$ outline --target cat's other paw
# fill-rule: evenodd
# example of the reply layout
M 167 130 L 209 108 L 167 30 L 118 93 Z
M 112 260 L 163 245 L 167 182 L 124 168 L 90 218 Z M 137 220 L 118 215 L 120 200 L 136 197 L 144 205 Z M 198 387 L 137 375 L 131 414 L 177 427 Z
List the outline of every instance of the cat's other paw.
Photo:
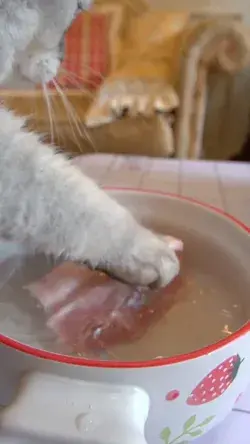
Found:
M 109 123 L 126 114 L 132 117 L 141 116 L 149 117 L 153 115 L 157 112 L 172 113 L 178 107 L 179 103 L 178 97 L 173 87 L 168 83 L 162 80 L 124 79 L 117 79 L 113 81 L 105 83 L 100 89 L 97 96 L 86 115 L 85 122 L 88 127 L 92 127 L 103 124 Z
M 141 227 L 139 227 L 135 235 L 127 244 L 123 243 L 122 250 L 116 255 L 116 260 L 114 264 L 110 264 L 110 271 L 116 276 L 127 282 L 138 285 L 146 286 L 163 287 L 167 285 L 179 274 L 180 268 L 180 264 L 175 252 L 175 247 L 171 247 L 169 241 L 156 235 L 150 231 Z M 177 250 L 180 249 L 178 245 Z

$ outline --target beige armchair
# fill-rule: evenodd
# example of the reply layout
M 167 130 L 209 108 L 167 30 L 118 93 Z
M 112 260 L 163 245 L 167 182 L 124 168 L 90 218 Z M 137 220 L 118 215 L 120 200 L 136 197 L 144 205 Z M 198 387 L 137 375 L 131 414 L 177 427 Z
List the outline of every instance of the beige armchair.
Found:
M 223 158 L 232 154 L 236 150 L 240 148 L 241 140 L 237 141 L 239 145 L 227 146 L 227 151 L 220 148 L 224 142 L 222 128 L 224 127 L 227 133 L 234 132 L 235 125 L 234 120 L 230 122 L 228 116 L 233 107 L 233 97 L 237 80 L 236 74 L 241 72 L 249 63 L 250 47 L 250 34 L 242 25 L 238 18 L 215 18 L 214 19 L 197 21 L 190 29 L 187 36 L 187 45 L 182 58 L 182 74 L 180 80 L 180 105 L 178 112 L 176 131 L 176 156 L 182 158 L 199 158 L 203 156 L 209 158 Z M 208 151 L 212 140 L 213 152 Z M 237 121 L 237 109 L 234 116 Z
M 86 122 L 88 126 L 102 125 L 115 120 L 114 109 L 118 112 L 125 107 L 132 119 L 136 114 L 151 117 L 155 114 L 155 110 L 162 111 L 160 119 L 164 118 L 166 151 L 180 158 L 193 158 L 208 157 L 221 158 L 229 156 L 240 147 L 241 139 L 235 140 L 235 121 L 239 120 L 233 108 L 234 94 L 237 77 L 250 62 L 250 33 L 243 25 L 239 16 L 201 16 L 182 13 L 168 13 L 164 11 L 147 11 L 131 20 L 131 38 L 128 34 L 126 38 L 128 44 L 123 45 L 122 57 L 116 69 L 112 71 L 102 85 L 86 115 Z M 176 109 L 176 116 L 174 128 L 171 127 L 168 117 Z M 234 141 L 234 145 L 229 143 L 225 149 L 225 139 Z M 242 138 L 247 128 L 241 128 Z M 227 134 L 223 134 L 224 127 Z

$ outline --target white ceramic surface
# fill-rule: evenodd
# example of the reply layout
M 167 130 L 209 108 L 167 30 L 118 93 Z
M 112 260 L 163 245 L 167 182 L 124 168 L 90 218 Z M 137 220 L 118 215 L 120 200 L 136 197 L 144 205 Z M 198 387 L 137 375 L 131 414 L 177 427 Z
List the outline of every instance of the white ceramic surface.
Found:
M 142 389 L 141 394 L 147 393 L 150 405 L 149 414 L 145 429 L 145 436 L 148 443 L 180 444 L 196 438 L 224 419 L 231 410 L 240 394 L 245 390 L 250 380 L 250 337 L 249 328 L 245 327 L 242 331 L 219 345 L 181 358 L 128 365 L 124 364 L 107 363 L 102 365 L 81 362 L 77 360 L 62 358 L 60 363 L 49 359 L 48 355 L 40 353 L 40 359 L 26 352 L 18 351 L 3 344 L 0 346 L 1 360 L 1 383 L 6 387 L 4 400 L 4 390 L 0 388 L 1 404 L 8 405 L 14 400 L 23 373 L 40 371 L 27 382 L 27 390 L 22 390 L 12 405 L 12 409 L 7 409 L 3 415 L 5 427 L 13 425 L 18 417 L 22 418 L 23 407 L 28 398 L 30 411 L 44 410 L 44 395 L 37 396 L 37 383 L 32 385 L 32 381 L 51 381 L 50 375 L 68 377 L 67 387 L 72 387 L 73 402 L 92 390 L 91 399 L 101 398 L 108 411 L 110 399 L 117 390 L 122 394 L 119 398 L 123 406 L 129 405 L 138 387 Z M 140 215 L 147 224 L 152 225 L 152 216 L 154 225 L 175 224 L 179 221 L 204 236 L 208 236 L 211 241 L 218 243 L 237 258 L 243 270 L 249 260 L 250 246 L 248 233 L 239 225 L 217 213 L 209 210 L 197 204 L 161 195 L 121 192 L 117 192 L 116 197 Z M 47 402 L 55 405 L 56 410 L 63 413 L 62 404 L 69 412 L 73 409 L 66 403 L 67 395 L 63 399 L 58 396 L 63 390 L 59 389 L 61 380 L 54 384 Z M 123 418 L 128 427 L 127 435 L 123 428 L 123 421 L 118 425 L 122 438 L 120 442 L 129 443 L 133 434 L 133 415 Z M 145 415 L 136 419 L 139 443 L 143 443 L 142 421 L 146 421 L 147 403 L 145 394 Z M 63 416 L 59 415 L 53 424 L 55 435 L 63 437 Z M 196 393 L 196 406 L 186 402 L 198 384 L 202 390 Z M 119 430 L 107 437 L 105 442 L 118 443 Z M 96 440 L 96 431 L 99 426 L 94 417 L 92 424 L 94 436 L 90 435 L 90 442 Z M 237 376 L 233 380 L 232 368 L 241 360 Z M 85 385 L 86 382 L 103 384 L 101 388 Z M 78 393 L 73 395 L 76 386 L 80 387 Z M 48 374 L 45 379 L 41 375 L 42 371 Z M 135 405 L 139 406 L 141 401 L 136 400 Z M 81 414 L 82 408 L 74 414 Z M 25 423 L 28 430 L 31 424 Z M 72 433 L 72 439 L 77 437 Z M 210 373 L 217 368 L 216 372 Z
M 1 427 L 8 430 L 14 425 L 21 432 L 39 436 L 43 438 L 55 436 L 71 440 L 76 440 L 80 439 L 84 442 L 96 442 L 105 444 L 117 442 L 123 444 L 146 444 L 144 436 L 144 426 L 149 412 L 149 397 L 143 390 L 135 387 L 88 383 L 83 381 L 38 373 L 34 373 L 23 378 L 19 394 L 15 402 L 8 408 L 4 410 L 1 416 Z

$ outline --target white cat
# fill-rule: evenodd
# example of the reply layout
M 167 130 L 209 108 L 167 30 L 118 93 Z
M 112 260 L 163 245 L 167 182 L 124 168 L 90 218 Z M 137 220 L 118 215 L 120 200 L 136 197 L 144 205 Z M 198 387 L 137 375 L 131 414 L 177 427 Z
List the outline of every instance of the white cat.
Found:
M 63 155 L 55 153 L 51 147 L 44 145 L 36 134 L 28 133 L 25 129 L 25 121 L 16 117 L 6 109 L 0 107 L 0 234 L 3 238 L 17 241 L 26 248 L 35 249 L 57 256 L 62 255 L 77 261 L 86 261 L 94 267 L 98 266 L 131 283 L 166 285 L 179 273 L 179 262 L 175 254 L 164 241 L 138 224 L 128 211 L 114 201 L 72 165 Z M 89 0 L 0 0 L 0 82 L 5 81 L 10 75 L 14 67 L 20 71 L 21 75 L 36 83 L 48 82 L 56 75 L 62 56 L 63 40 L 64 34 L 79 10 L 89 6 Z

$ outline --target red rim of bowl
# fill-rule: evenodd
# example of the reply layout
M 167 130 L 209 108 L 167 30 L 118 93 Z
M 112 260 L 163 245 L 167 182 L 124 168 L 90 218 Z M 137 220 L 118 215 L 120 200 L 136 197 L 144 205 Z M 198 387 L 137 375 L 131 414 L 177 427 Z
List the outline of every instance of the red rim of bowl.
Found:
M 54 353 L 32 347 L 0 334 L 0 344 L 3 344 L 20 352 L 42 359 L 59 363 L 81 366 L 102 368 L 125 369 L 136 369 L 165 366 L 179 363 L 201 357 L 216 351 L 221 348 L 229 344 L 235 340 L 246 334 L 250 331 L 250 322 L 247 322 L 243 327 L 228 337 L 215 343 L 192 352 L 171 357 L 155 359 L 155 360 L 133 362 L 111 361 L 105 361 L 93 360 Z M 229 214 L 211 205 L 199 201 L 195 199 L 170 193 L 160 192 L 162 191 L 142 190 L 131 188 L 109 187 L 105 190 L 112 191 L 123 191 L 167 197 L 177 199 L 195 204 L 211 211 L 229 220 L 250 235 L 250 227 L 249 227 Z

